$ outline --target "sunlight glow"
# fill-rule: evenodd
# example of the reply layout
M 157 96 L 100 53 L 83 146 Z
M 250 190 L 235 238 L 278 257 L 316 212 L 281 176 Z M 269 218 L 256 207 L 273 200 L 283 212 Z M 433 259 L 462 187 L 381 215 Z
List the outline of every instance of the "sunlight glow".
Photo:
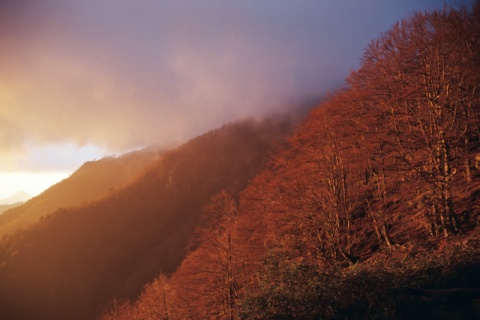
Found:
M 20 172 L 0 172 L 0 199 L 7 198 L 20 191 L 24 191 L 32 196 L 36 196 L 53 185 L 70 176 L 70 172 L 52 172 L 42 173 Z

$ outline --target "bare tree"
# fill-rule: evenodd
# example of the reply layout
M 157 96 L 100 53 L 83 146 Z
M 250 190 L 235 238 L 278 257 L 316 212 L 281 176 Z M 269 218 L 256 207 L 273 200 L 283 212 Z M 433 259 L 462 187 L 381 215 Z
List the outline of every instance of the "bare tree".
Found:
M 402 21 L 369 45 L 364 56 L 362 68 L 352 76 L 352 83 L 358 87 L 370 91 L 372 99 L 370 103 L 383 110 L 383 114 L 389 121 L 390 130 L 388 139 L 393 142 L 394 156 L 405 164 L 406 168 L 417 175 L 424 196 L 431 204 L 426 215 L 430 220 L 435 235 L 442 234 L 446 236 L 459 232 L 460 228 L 454 206 L 453 198 L 452 181 L 460 166 L 460 160 L 468 150 L 468 138 L 474 130 L 478 130 L 478 120 L 475 116 L 479 93 L 478 50 L 478 34 L 465 29 L 470 24 L 469 16 L 465 11 L 445 10 L 428 13 L 416 13 L 410 19 Z
M 168 320 L 172 318 L 171 301 L 173 293 L 168 282 L 167 275 L 161 274 L 151 283 L 145 286 L 144 290 L 135 306 L 142 319 Z
M 233 320 L 236 315 L 236 306 L 242 294 L 241 290 L 243 283 L 243 260 L 238 251 L 235 242 L 236 237 L 237 209 L 234 199 L 223 190 L 211 200 L 210 204 L 204 208 L 204 218 L 203 226 L 198 230 L 200 245 L 186 257 L 182 265 L 174 276 L 175 298 L 178 314 L 184 317 L 212 318 Z

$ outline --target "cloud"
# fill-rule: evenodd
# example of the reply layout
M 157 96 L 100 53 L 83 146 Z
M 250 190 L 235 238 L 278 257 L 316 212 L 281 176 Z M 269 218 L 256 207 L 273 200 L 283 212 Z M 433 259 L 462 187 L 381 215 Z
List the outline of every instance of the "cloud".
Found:
M 426 1 L 424 5 L 399 1 L 329 1 L 192 1 L 103 1 L 17 0 L 0 3 L 0 58 L 2 62 L 0 77 L 0 152 L 14 161 L 30 148 L 55 144 L 92 145 L 113 152 L 153 144 L 170 146 L 234 119 L 283 109 L 302 100 L 317 97 L 341 83 L 348 71 L 356 67 L 365 45 L 408 11 L 442 5 L 443 1 Z

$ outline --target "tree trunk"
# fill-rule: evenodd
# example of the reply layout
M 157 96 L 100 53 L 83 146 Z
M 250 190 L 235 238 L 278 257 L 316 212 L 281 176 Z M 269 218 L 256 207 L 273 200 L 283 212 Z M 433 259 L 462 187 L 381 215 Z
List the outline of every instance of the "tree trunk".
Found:
M 466 179 L 467 183 L 470 183 L 472 180 L 471 175 L 470 160 L 467 158 L 465 161 L 465 171 Z

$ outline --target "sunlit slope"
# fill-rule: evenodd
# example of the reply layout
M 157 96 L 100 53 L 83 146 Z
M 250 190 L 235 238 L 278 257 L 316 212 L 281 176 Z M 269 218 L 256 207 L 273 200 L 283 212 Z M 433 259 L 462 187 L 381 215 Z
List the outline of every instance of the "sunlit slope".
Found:
M 87 162 L 83 165 L 68 178 L 56 184 L 38 196 L 20 206 L 5 212 L 0 217 L 0 237 L 4 235 L 15 231 L 20 228 L 24 228 L 39 220 L 40 217 L 45 216 L 60 208 L 73 207 L 98 198 L 104 196 L 115 189 L 121 187 L 160 157 L 159 152 L 152 150 L 143 150 L 129 153 L 119 157 L 109 157 L 96 161 Z
M 26 231 L 17 233 L 0 243 L 0 319 L 94 319 L 113 296 L 135 297 L 143 285 L 155 277 L 159 271 L 173 272 L 185 256 L 185 248 L 202 209 L 211 197 L 224 189 L 233 195 L 238 194 L 265 165 L 274 143 L 290 130 L 290 126 L 281 122 L 243 122 L 225 126 L 194 139 L 174 150 L 167 152 L 141 176 L 123 189 L 117 190 L 103 198 L 76 208 L 61 209 Z

